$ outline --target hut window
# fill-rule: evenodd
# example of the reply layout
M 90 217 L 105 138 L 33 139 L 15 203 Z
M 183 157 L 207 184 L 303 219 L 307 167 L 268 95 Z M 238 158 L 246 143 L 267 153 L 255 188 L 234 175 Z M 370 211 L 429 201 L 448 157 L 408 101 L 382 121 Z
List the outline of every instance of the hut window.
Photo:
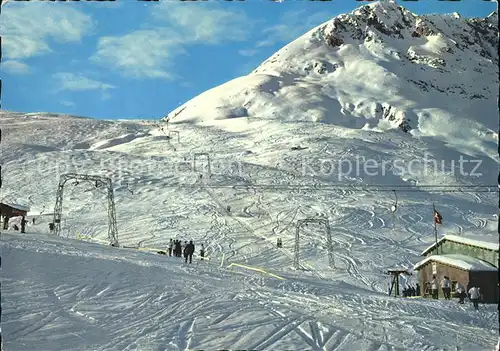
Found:
M 432 263 L 432 274 L 435 275 L 437 274 L 437 265 L 436 263 Z

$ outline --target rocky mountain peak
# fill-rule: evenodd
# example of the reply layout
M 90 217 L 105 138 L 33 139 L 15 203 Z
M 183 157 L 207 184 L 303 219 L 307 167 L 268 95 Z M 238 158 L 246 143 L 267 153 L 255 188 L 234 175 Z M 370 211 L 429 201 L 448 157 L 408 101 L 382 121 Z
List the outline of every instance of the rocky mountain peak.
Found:
M 495 127 L 493 122 L 496 112 L 485 106 L 495 106 L 498 89 L 498 40 L 496 11 L 486 18 L 464 18 L 459 13 L 417 15 L 392 1 L 379 1 L 358 7 L 349 13 L 339 15 L 309 31 L 272 55 L 248 75 L 241 77 L 208 91 L 172 112 L 171 117 L 176 120 L 202 120 L 261 117 L 271 119 L 313 121 L 354 128 L 370 128 L 382 124 L 381 130 L 400 129 L 411 134 L 435 134 L 430 128 L 429 119 L 452 121 L 455 125 L 471 123 L 471 115 L 486 134 Z

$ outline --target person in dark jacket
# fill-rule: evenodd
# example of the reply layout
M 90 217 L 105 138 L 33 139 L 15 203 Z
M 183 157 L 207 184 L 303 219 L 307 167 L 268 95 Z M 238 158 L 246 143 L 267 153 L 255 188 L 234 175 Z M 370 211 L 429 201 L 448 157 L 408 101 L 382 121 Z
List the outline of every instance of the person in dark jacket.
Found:
M 458 303 L 460 304 L 464 304 L 464 301 L 467 296 L 464 286 L 460 283 L 457 283 L 456 288 L 456 292 L 459 299 Z
M 180 240 L 176 240 L 175 245 L 175 256 L 177 257 L 181 257 L 181 252 L 182 252 L 181 248 L 181 244 Z
M 195 246 L 192 240 L 185 246 L 184 251 L 185 262 L 187 263 L 189 257 L 189 263 L 192 263 L 192 257 L 195 251 Z
M 185 244 L 183 250 L 183 255 L 185 259 L 186 264 L 187 263 L 188 257 L 189 256 L 188 251 L 188 246 L 189 245 Z

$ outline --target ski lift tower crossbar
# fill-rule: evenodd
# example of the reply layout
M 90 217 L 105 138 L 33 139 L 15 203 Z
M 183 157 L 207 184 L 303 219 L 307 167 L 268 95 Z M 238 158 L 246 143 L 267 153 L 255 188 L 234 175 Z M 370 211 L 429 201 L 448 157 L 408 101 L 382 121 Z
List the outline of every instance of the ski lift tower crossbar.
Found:
M 205 156 L 207 160 L 208 173 L 211 174 L 211 168 L 210 157 L 208 153 L 195 153 L 193 156 L 193 171 L 197 172 L 196 162 L 198 157 Z
M 168 136 L 170 139 L 172 134 L 176 134 L 177 136 L 177 143 L 180 143 L 180 136 L 179 131 L 171 130 L 169 130 L 168 135 Z
M 300 264 L 299 260 L 300 256 L 300 229 L 310 223 L 321 224 L 324 226 L 326 232 L 327 244 L 329 263 L 329 268 L 335 268 L 334 258 L 333 251 L 333 244 L 329 222 L 327 219 L 315 218 L 306 218 L 308 219 L 297 220 L 295 241 L 294 254 L 294 269 L 300 269 Z
M 96 186 L 105 186 L 107 190 L 107 200 L 108 204 L 107 208 L 108 214 L 108 238 L 111 246 L 118 246 L 118 237 L 113 187 L 111 179 L 106 177 L 93 175 L 69 173 L 61 175 L 56 195 L 56 203 L 54 209 L 54 215 L 53 219 L 54 229 L 54 234 L 60 235 L 61 230 L 62 208 L 63 203 L 64 187 L 67 182 L 71 180 L 80 181 L 89 181 L 95 183 Z

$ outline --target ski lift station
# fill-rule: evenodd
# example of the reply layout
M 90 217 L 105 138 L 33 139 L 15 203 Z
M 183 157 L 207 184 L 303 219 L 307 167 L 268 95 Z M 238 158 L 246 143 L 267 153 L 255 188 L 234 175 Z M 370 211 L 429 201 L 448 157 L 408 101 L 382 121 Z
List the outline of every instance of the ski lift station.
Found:
M 4 228 L 2 229 L 7 229 L 10 217 L 11 218 L 20 216 L 21 217 L 26 217 L 28 212 L 30 211 L 30 207 L 18 204 L 4 202 L 0 202 L 0 215 L 3 221 Z
M 426 288 L 426 284 L 432 280 L 434 275 L 439 282 L 446 275 L 452 282 L 452 288 L 451 292 L 453 296 L 459 283 L 468 290 L 473 286 L 479 287 L 483 295 L 483 303 L 498 303 L 499 299 L 498 274 L 498 268 L 499 248 L 498 235 L 476 235 L 472 236 L 452 235 L 445 235 L 436 243 L 430 246 L 421 253 L 425 258 L 414 265 L 413 269 L 418 271 L 418 280 L 421 287 L 421 295 L 427 297 Z M 441 289 L 439 289 L 439 298 L 443 298 Z

